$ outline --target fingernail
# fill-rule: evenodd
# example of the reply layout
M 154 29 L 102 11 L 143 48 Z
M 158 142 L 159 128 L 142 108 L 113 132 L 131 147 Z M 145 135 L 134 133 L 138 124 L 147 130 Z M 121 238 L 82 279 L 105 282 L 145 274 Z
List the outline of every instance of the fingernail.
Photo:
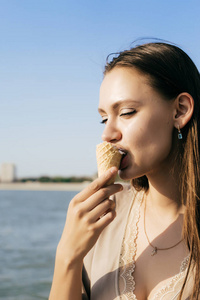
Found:
M 116 171 L 116 167 L 112 167 L 110 170 L 111 173 L 115 173 Z

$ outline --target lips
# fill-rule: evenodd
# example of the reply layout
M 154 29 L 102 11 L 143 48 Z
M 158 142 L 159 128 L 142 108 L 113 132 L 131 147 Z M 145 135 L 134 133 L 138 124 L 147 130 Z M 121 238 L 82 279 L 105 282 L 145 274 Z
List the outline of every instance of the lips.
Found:
M 122 157 L 120 165 L 119 170 L 121 170 L 125 169 L 128 165 L 128 158 L 127 153 L 128 155 L 127 151 L 121 148 L 119 148 L 119 151 L 122 155 Z

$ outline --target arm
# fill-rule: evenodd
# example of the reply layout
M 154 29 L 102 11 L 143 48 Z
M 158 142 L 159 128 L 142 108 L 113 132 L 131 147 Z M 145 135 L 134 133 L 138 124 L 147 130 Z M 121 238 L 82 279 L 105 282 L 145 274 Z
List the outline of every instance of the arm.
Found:
M 69 205 L 65 226 L 59 243 L 57 248 L 54 275 L 49 300 L 82 300 L 82 276 L 83 260 L 85 256 L 95 244 L 99 236 L 105 227 L 112 222 L 115 217 L 114 201 L 109 200 L 109 197 L 122 189 L 122 185 L 115 184 L 106 187 L 106 184 L 112 177 L 116 175 L 117 170 L 116 168 L 112 168 L 103 175 L 92 183 L 73 198 Z
M 54 273 L 52 285 L 49 300 L 70 300 L 68 299 L 81 300 L 82 298 L 82 264 L 80 263 L 71 263 L 66 261 L 64 262 L 62 258 L 60 256 L 59 251 L 57 251 L 56 256 Z

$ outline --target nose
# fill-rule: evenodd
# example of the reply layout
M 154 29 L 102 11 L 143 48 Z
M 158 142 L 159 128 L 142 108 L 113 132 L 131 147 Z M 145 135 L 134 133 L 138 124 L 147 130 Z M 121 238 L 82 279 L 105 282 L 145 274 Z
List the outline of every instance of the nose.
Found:
M 107 121 L 105 128 L 102 135 L 102 140 L 105 141 L 114 143 L 119 141 L 120 139 L 121 141 L 122 135 L 121 131 L 117 127 L 114 122 L 110 121 Z

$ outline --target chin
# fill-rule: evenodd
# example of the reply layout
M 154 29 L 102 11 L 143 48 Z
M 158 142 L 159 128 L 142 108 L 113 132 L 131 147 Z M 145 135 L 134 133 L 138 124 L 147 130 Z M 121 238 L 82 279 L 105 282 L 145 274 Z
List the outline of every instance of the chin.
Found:
M 118 174 L 121 179 L 126 181 L 131 180 L 135 177 L 133 176 L 131 176 L 130 171 L 129 173 L 127 169 L 122 169 L 124 170 L 119 170 Z
M 142 170 L 137 169 L 137 167 L 131 168 L 132 167 L 128 167 L 118 171 L 118 174 L 121 179 L 127 181 L 132 181 L 130 180 L 134 179 L 144 176 L 145 174 L 145 173 L 140 171 Z

